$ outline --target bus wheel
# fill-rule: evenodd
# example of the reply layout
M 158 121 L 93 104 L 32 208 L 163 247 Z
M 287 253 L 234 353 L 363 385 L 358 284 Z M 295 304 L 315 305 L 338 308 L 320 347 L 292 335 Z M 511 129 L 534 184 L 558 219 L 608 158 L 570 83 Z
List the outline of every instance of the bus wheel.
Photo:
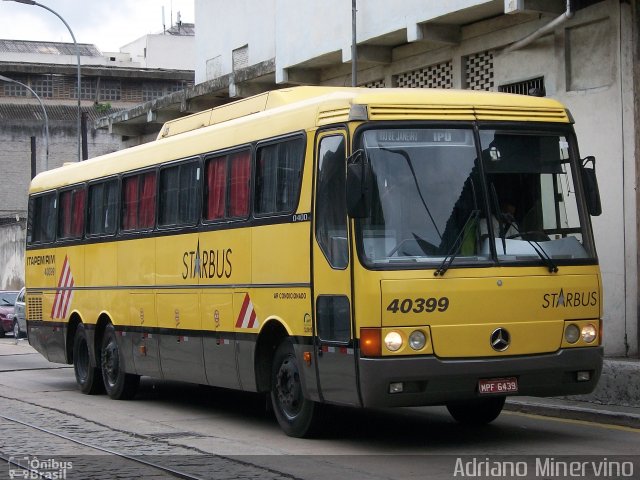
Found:
M 496 397 L 466 401 L 458 402 L 451 402 L 446 405 L 449 412 L 455 420 L 462 424 L 475 425 L 484 425 L 489 423 L 496 419 L 502 411 L 505 401 L 505 396 Z
M 96 394 L 104 392 L 104 386 L 100 369 L 96 367 L 91 366 L 90 356 L 86 332 L 84 324 L 80 323 L 77 327 L 74 338 L 73 345 L 73 362 L 75 375 L 77 383 L 81 392 L 85 394 Z
M 287 435 L 300 438 L 313 435 L 317 422 L 319 406 L 314 402 L 305 398 L 303 394 L 298 364 L 291 340 L 285 339 L 276 350 L 273 363 L 271 385 L 271 398 L 275 415 L 280 426 Z
M 114 328 L 112 324 L 108 324 L 105 329 L 102 341 L 101 360 L 101 365 L 105 388 L 108 395 L 113 399 L 122 400 L 130 399 L 135 396 L 139 383 L 140 377 L 137 375 L 125 373 L 124 359 L 119 349 Z

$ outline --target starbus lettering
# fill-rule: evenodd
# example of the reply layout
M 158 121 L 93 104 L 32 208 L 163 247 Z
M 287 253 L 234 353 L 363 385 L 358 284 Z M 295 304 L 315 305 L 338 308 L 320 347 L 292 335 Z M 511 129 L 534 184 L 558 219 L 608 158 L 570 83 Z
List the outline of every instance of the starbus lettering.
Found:
M 198 241 L 196 250 L 186 251 L 183 254 L 183 266 L 182 279 L 204 278 L 206 279 L 215 278 L 230 278 L 232 273 L 232 268 L 231 257 L 232 251 L 230 248 L 224 249 L 201 249 Z
M 568 308 L 595 306 L 598 304 L 598 296 L 596 291 L 569 291 L 565 293 L 563 288 L 559 292 L 547 293 L 543 295 L 543 299 L 542 308 L 561 308 L 570 307 Z

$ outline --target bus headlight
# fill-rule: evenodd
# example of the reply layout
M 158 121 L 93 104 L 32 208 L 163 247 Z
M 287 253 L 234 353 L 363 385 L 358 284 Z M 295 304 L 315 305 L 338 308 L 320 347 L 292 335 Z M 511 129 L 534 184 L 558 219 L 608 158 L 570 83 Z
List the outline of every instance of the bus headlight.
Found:
M 580 337 L 580 330 L 577 325 L 573 324 L 571 324 L 566 327 L 565 332 L 565 338 L 567 342 L 572 344 L 577 342 Z
M 420 330 L 416 330 L 411 333 L 409 337 L 409 343 L 410 347 L 414 350 L 419 350 L 423 349 L 426 343 L 426 337 L 424 333 Z
M 403 344 L 403 340 L 401 335 L 398 332 L 392 331 L 385 336 L 384 341 L 387 349 L 393 352 L 397 351 L 401 348 Z
M 591 343 L 596 339 L 597 335 L 597 331 L 595 327 L 591 324 L 587 324 L 582 327 L 581 333 L 583 341 L 587 343 Z

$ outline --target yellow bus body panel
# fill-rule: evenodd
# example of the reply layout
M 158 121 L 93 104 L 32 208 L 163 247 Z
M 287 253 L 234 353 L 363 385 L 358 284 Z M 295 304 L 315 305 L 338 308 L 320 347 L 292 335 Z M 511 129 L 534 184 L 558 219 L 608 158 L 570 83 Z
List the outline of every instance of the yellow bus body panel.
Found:
M 503 356 L 555 352 L 562 346 L 565 321 L 591 319 L 599 325 L 602 301 L 598 266 L 563 266 L 557 274 L 549 274 L 543 267 L 450 269 L 444 277 L 432 277 L 432 271 L 411 271 L 377 272 L 356 269 L 359 300 L 356 313 L 360 327 L 382 327 L 386 329 L 412 327 L 420 327 L 431 331 L 433 351 L 436 356 L 450 358 Z M 505 352 L 497 352 L 490 347 L 490 334 L 499 327 L 508 329 L 514 341 Z M 442 309 L 437 306 L 440 299 L 447 299 L 447 309 Z M 367 283 L 359 279 L 370 278 Z M 436 305 L 432 310 L 426 305 Z

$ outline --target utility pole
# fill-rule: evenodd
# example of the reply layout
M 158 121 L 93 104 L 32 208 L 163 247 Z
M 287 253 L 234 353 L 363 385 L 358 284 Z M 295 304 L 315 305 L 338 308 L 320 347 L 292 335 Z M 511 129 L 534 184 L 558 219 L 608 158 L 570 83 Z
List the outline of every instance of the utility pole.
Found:
M 352 0 L 352 45 L 351 49 L 352 59 L 352 86 L 355 87 L 357 86 L 357 51 L 356 28 L 356 14 L 357 10 L 356 1 L 358 0 Z

